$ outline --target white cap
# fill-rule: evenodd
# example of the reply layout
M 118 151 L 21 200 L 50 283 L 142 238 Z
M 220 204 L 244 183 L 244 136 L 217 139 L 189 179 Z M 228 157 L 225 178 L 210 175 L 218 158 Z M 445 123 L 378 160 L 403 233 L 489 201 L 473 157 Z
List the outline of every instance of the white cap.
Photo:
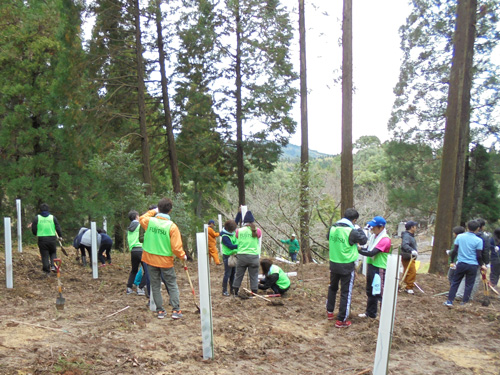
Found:
M 291 237 L 295 237 L 297 236 L 293 233 L 292 232 Z

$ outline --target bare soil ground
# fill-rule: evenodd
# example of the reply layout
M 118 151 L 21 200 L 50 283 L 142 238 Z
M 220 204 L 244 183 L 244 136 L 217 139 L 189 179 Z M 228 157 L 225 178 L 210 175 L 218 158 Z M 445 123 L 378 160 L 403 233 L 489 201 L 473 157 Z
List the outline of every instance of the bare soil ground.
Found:
M 90 374 L 249 374 L 264 373 L 287 374 L 371 374 L 374 358 L 379 320 L 357 318 L 365 308 L 364 275 L 356 278 L 351 314 L 352 326 L 347 329 L 335 329 L 334 322 L 326 320 L 325 301 L 329 279 L 328 264 L 282 265 L 286 271 L 298 271 L 298 277 L 293 277 L 291 289 L 280 307 L 257 298 L 245 300 L 221 295 L 222 266 L 211 266 L 211 279 L 215 348 L 215 360 L 204 361 L 202 357 L 200 317 L 194 304 L 186 274 L 178 261 L 176 267 L 184 317 L 177 321 L 167 318 L 160 320 L 146 306 L 146 297 L 125 294 L 126 281 L 130 268 L 130 254 L 113 253 L 113 265 L 99 269 L 99 278 L 94 280 L 90 269 L 76 263 L 73 249 L 68 257 L 63 256 L 61 280 L 64 286 L 65 307 L 63 311 L 56 310 L 57 282 L 55 275 L 43 277 L 37 248 L 24 248 L 23 254 L 14 253 L 14 289 L 5 289 L 5 267 L 0 268 L 0 374 L 63 374 L 67 375 Z M 426 293 L 413 295 L 399 293 L 389 369 L 389 374 L 467 374 L 498 375 L 500 367 L 500 300 L 492 296 L 490 306 L 484 307 L 477 301 L 466 307 L 447 308 L 442 305 L 446 297 L 433 295 L 448 290 L 447 278 L 419 273 L 417 281 Z M 189 269 L 198 295 L 197 264 L 189 263 Z M 128 306 L 125 311 L 106 317 Z M 168 296 L 163 286 L 164 299 L 168 301 Z M 2 250 L 0 261 L 5 264 Z

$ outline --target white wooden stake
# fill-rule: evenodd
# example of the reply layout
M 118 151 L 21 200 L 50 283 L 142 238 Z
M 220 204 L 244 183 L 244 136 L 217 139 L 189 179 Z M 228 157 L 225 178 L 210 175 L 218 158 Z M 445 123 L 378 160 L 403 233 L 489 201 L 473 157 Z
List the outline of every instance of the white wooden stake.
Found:
M 107 234 L 107 220 L 105 215 L 103 218 L 103 229 Z
M 375 375 L 385 375 L 388 371 L 389 359 L 394 323 L 397 300 L 398 282 L 398 275 L 399 255 L 395 254 L 390 254 L 388 257 L 383 296 L 380 314 L 380 319 L 373 373 Z
M 198 265 L 200 304 L 201 326 L 203 357 L 205 359 L 214 359 L 214 345 L 213 330 L 212 309 L 210 287 L 210 272 L 208 254 L 208 245 L 207 238 L 208 226 L 204 225 L 204 233 L 196 233 L 197 246 Z
M 6 289 L 13 289 L 13 273 L 12 254 L 12 250 L 11 227 L 11 221 L 10 217 L 4 217 L 4 225 L 5 247 L 5 251 L 6 273 Z
M 21 200 L 16 198 L 17 221 L 17 227 L 18 247 L 18 252 L 22 254 L 22 227 L 21 208 Z
M 92 264 L 92 269 L 93 279 L 97 279 L 98 277 L 98 268 L 97 263 L 98 265 L 97 258 L 98 251 L 97 244 L 97 237 L 96 222 L 91 222 L 91 242 Z
M 241 206 L 241 216 L 242 214 L 241 221 L 242 219 L 241 225 L 243 225 L 243 221 L 246 214 L 248 210 L 248 208 L 245 204 L 245 206 Z

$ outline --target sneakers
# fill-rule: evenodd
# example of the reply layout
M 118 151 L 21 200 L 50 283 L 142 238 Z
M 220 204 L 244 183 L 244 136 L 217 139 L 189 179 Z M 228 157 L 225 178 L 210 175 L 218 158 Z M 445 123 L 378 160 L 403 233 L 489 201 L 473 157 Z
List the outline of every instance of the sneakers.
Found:
M 231 295 L 226 291 L 225 290 L 222 294 L 222 295 L 227 297 Z
M 182 318 L 183 314 L 182 316 L 181 310 L 174 310 L 172 313 L 172 319 L 178 319 Z
M 144 290 L 144 288 L 139 288 L 138 286 L 137 291 L 137 295 L 144 296 L 146 294 Z
M 335 319 L 334 317 L 334 313 L 332 312 L 328 312 L 327 310 L 327 319 L 329 320 L 333 320 Z
M 413 293 L 415 292 L 411 289 L 407 289 L 406 292 L 411 295 L 415 294 Z
M 443 303 L 444 305 L 450 308 L 454 307 L 453 306 L 453 305 L 452 301 L 447 300 L 447 301 Z
M 358 317 L 362 318 L 366 318 L 367 316 L 367 314 L 365 313 L 360 313 L 362 314 L 358 314 Z
M 107 265 L 105 263 L 98 266 L 101 267 L 99 268 L 104 267 Z
M 50 268 L 51 272 L 56 273 L 57 271 L 55 266 L 51 266 Z
M 351 322 L 349 321 L 341 321 L 337 320 L 335 324 L 335 327 L 338 328 L 347 328 L 351 326 Z
M 165 317 L 166 313 L 164 310 L 160 310 L 162 311 L 159 311 L 157 315 L 158 319 L 163 319 Z
M 127 287 L 126 292 L 126 294 L 132 294 L 134 292 L 132 288 Z

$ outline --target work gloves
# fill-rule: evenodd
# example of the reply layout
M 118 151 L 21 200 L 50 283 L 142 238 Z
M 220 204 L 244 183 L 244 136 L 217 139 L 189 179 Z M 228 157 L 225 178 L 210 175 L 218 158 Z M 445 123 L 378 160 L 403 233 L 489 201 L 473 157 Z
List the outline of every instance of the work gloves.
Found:
M 418 254 L 419 253 L 415 250 L 411 250 L 413 251 L 411 253 L 412 257 L 417 258 Z

